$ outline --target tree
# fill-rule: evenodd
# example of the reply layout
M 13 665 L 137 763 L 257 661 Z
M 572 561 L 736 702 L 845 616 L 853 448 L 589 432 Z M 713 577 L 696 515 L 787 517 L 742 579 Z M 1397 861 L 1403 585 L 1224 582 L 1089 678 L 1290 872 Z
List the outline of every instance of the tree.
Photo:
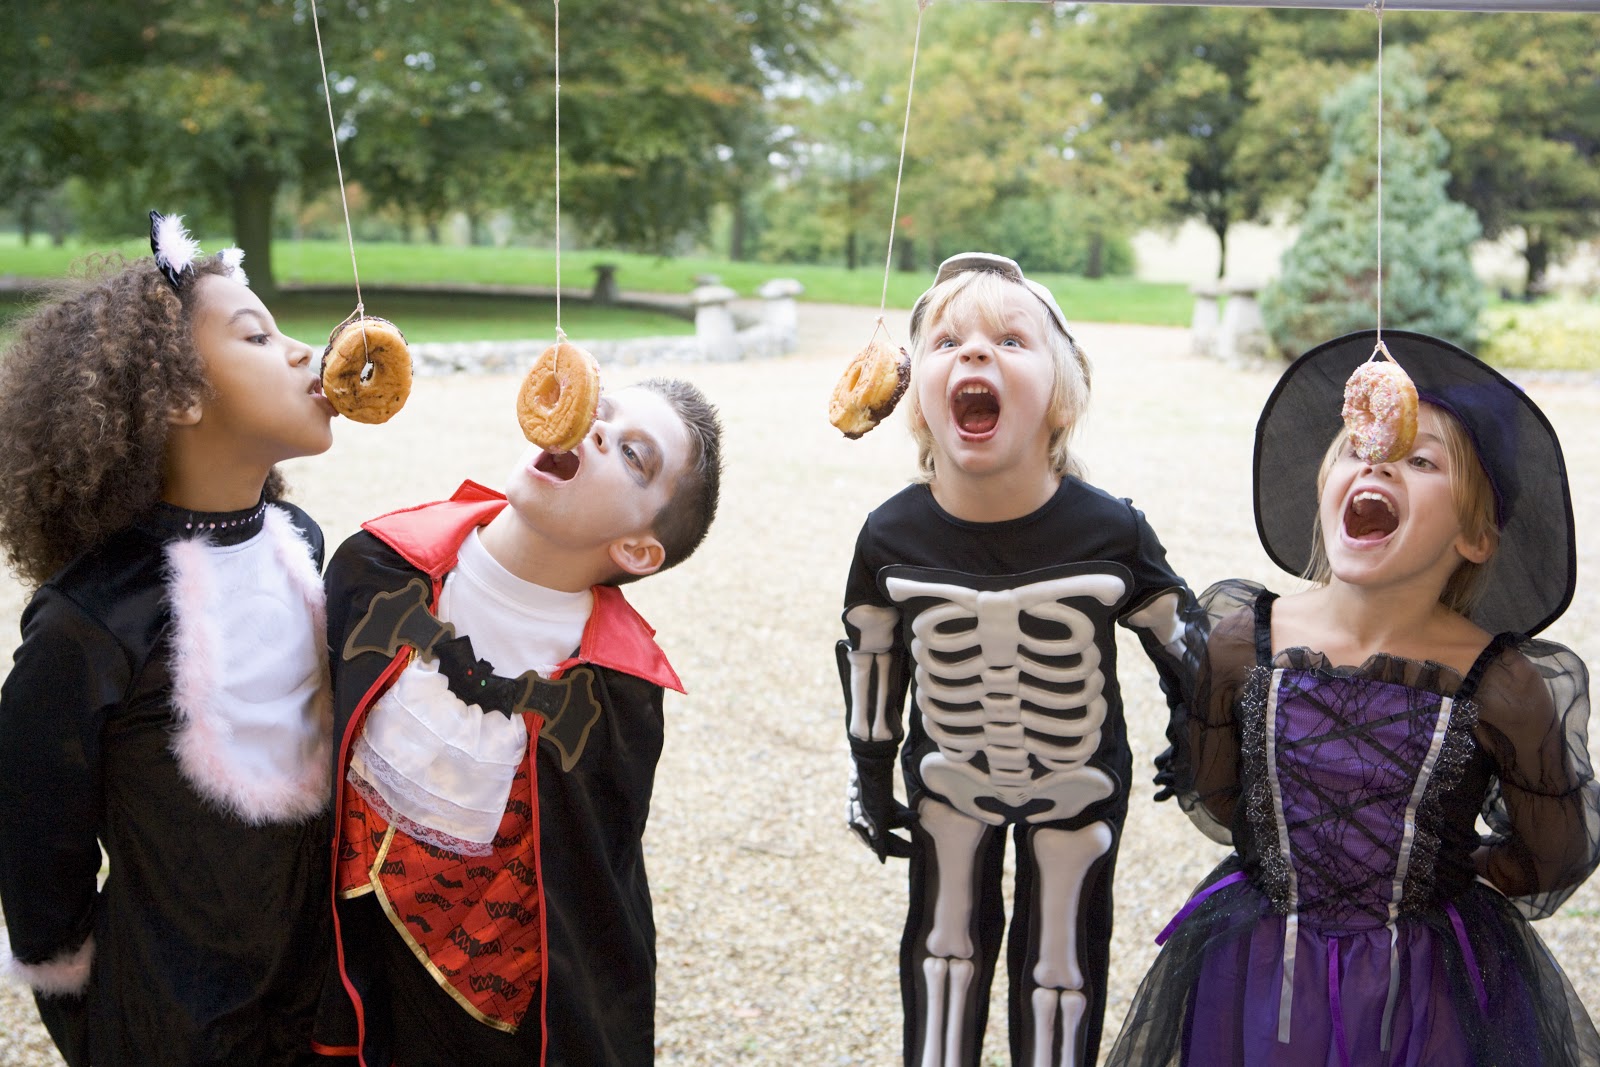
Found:
M 1168 218 L 1199 217 L 1217 237 L 1220 249 L 1218 277 L 1226 272 L 1228 233 L 1233 224 L 1261 219 L 1266 204 L 1262 186 L 1243 165 L 1240 147 L 1245 116 L 1251 105 L 1249 85 L 1258 27 L 1273 16 L 1264 11 L 1157 7 L 1096 10 L 1086 30 L 1096 46 L 1089 53 L 1096 60 L 1095 81 L 1122 136 L 1156 142 L 1183 166 L 1182 186 L 1168 201 Z
M 14 41 L 0 45 L 7 57 L 30 50 L 21 98 L 29 112 L 49 119 L 28 138 L 85 182 L 159 191 L 167 206 L 208 221 L 225 218 L 249 258 L 252 281 L 268 296 L 273 288 L 270 248 L 274 199 L 291 182 L 312 188 L 332 186 L 331 137 L 308 0 L 134 0 L 109 6 L 83 0 L 42 0 L 25 6 Z M 828 26 L 839 0 L 568 0 L 564 12 L 562 146 L 575 178 L 566 207 L 604 239 L 658 249 L 700 222 L 719 194 L 717 144 L 725 141 L 763 82 L 807 63 L 808 52 L 795 43 Z M 420 0 L 324 0 L 318 7 L 340 139 L 347 148 L 346 180 L 366 183 L 380 200 L 436 216 L 446 206 L 474 211 L 500 200 L 538 206 L 553 199 L 554 4 L 527 0 L 441 6 Z
M 1383 232 L 1382 325 L 1429 333 L 1468 347 L 1473 344 L 1483 295 L 1470 263 L 1470 249 L 1481 230 L 1470 209 L 1447 198 L 1446 142 L 1425 115 L 1425 86 L 1407 51 L 1395 49 L 1386 58 L 1383 128 Z M 1333 131 L 1328 164 L 1317 183 L 1297 241 L 1284 256 L 1282 274 L 1262 295 L 1262 311 L 1274 343 L 1285 353 L 1298 354 L 1321 341 L 1376 324 L 1378 232 L 1376 73 L 1359 76 L 1329 103 L 1324 120 Z
M 1454 148 L 1450 162 L 1452 195 L 1476 210 L 1489 238 L 1521 230 L 1528 293 L 1540 291 L 1546 269 L 1578 240 L 1600 232 L 1600 51 L 1595 48 L 1593 17 L 1548 15 L 1539 17 L 1454 18 L 1429 38 L 1428 75 L 1436 100 L 1435 115 Z
M 931 267 L 955 249 L 1005 244 L 1025 216 L 1070 230 L 1070 240 L 1045 234 L 1018 253 L 1056 256 L 1065 245 L 1099 249 L 1153 216 L 1180 176 L 1177 167 L 1154 144 L 1120 136 L 1108 119 L 1106 104 L 1078 74 L 1087 65 L 1074 18 L 1067 10 L 1024 5 L 935 6 L 924 15 L 895 241 L 903 255 L 914 246 L 919 261 Z M 846 258 L 855 265 L 859 235 L 880 247 L 887 234 L 899 157 L 916 10 L 910 2 L 867 11 L 850 36 L 831 52 L 832 73 L 809 86 L 810 109 L 793 121 L 800 130 L 795 164 L 805 175 L 785 174 L 786 187 L 813 190 L 819 210 L 843 235 Z M 1081 261 L 1093 271 L 1097 260 L 1091 251 Z
M 1592 21 L 1586 17 L 1545 14 L 1494 15 L 1429 12 L 1385 15 L 1383 27 L 1386 46 L 1407 45 L 1428 88 L 1433 120 L 1453 149 L 1449 157 L 1450 195 L 1477 212 L 1488 238 L 1521 232 L 1530 290 L 1537 290 L 1547 265 L 1577 240 L 1600 231 L 1600 57 L 1593 45 Z M 1239 147 L 1241 169 L 1260 183 L 1265 201 L 1296 216 L 1327 159 L 1328 132 L 1321 116 L 1321 101 L 1352 73 L 1372 65 L 1378 33 L 1370 15 L 1282 11 L 1261 25 L 1251 69 L 1251 101 Z

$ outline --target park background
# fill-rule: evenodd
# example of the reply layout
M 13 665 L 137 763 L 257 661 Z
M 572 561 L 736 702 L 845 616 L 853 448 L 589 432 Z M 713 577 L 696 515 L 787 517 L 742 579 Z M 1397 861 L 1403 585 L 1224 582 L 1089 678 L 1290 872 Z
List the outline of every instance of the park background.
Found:
M 561 7 L 561 255 L 555 254 L 554 41 L 551 4 L 328 0 L 317 4 L 366 308 L 397 321 L 417 343 L 549 339 L 559 261 L 565 330 L 577 340 L 693 336 L 691 290 L 728 286 L 742 315 L 763 282 L 791 277 L 805 286 L 789 353 L 757 360 L 682 360 L 603 366 L 609 386 L 662 372 L 694 378 L 725 409 L 729 466 L 722 516 L 696 559 L 631 591 L 691 689 L 668 703 L 669 732 L 647 841 L 660 931 L 659 1061 L 670 1064 L 888 1064 L 900 1033 L 895 951 L 904 902 L 903 870 L 878 864 L 842 827 L 846 751 L 832 645 L 849 550 L 864 513 L 907 481 L 915 462 L 901 415 L 857 443 L 825 424 L 827 391 L 884 306 L 890 335 L 905 340 L 905 312 L 945 255 L 975 247 L 1005 252 L 1054 289 L 1096 364 L 1095 394 L 1080 443 L 1094 481 L 1142 506 L 1192 586 L 1239 575 L 1289 589 L 1255 544 L 1248 479 L 1253 422 L 1310 308 L 1318 338 L 1373 325 L 1376 270 L 1375 18 L 1369 13 L 938 1 L 924 15 L 901 187 L 895 191 L 917 6 L 912 0 L 567 0 Z M 142 254 L 147 209 L 182 212 L 207 249 L 240 243 L 253 281 L 290 334 L 314 342 L 355 306 L 353 278 L 308 0 L 149 0 L 115 5 L 46 0 L 9 8 L 0 57 L 0 335 L 54 277 L 95 270 L 92 253 Z M 1385 162 L 1385 326 L 1431 329 L 1502 365 L 1549 413 L 1567 448 L 1579 526 L 1579 594 L 1550 635 L 1600 663 L 1599 530 L 1600 302 L 1600 66 L 1593 15 L 1389 13 Z M 497 485 L 523 444 L 510 415 L 516 374 L 421 377 L 408 408 L 384 427 L 339 424 L 331 453 L 286 465 L 294 493 L 336 543 L 374 513 L 446 495 L 465 476 Z M 1219 854 L 1139 780 L 1120 861 L 1109 1032 L 1155 951 L 1149 941 Z M 1288 289 L 1264 351 L 1230 363 L 1197 352 L 1193 287 Z M 1542 929 L 1588 1004 L 1600 1007 L 1600 889 L 1587 885 Z M 1163 709 L 1136 643 L 1123 643 L 1123 676 L 1137 761 L 1160 749 Z M 55 1063 L 26 994 L 0 993 L 0 1064 Z M 0 676 L 28 590 L 0 578 Z M 1004 1063 L 1004 995 L 995 998 L 985 1062 Z M 616 299 L 591 299 L 598 264 L 615 267 Z

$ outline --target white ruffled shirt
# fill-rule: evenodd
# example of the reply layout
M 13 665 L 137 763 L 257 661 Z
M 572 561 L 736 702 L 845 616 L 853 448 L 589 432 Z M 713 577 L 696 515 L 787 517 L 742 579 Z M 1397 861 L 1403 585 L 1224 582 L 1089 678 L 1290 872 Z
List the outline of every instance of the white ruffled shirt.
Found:
M 395 826 L 417 839 L 462 855 L 488 855 L 528 741 L 524 720 L 468 705 L 451 693 L 436 661 L 417 656 L 373 706 L 352 749 L 349 777 L 356 789 Z M 594 602 L 591 591 L 568 593 L 525 582 L 492 559 L 475 529 L 461 546 L 457 567 L 446 577 L 436 615 L 454 625 L 457 636 L 470 637 L 476 658 L 488 661 L 500 677 L 514 678 L 531 669 L 546 677 L 577 650 Z

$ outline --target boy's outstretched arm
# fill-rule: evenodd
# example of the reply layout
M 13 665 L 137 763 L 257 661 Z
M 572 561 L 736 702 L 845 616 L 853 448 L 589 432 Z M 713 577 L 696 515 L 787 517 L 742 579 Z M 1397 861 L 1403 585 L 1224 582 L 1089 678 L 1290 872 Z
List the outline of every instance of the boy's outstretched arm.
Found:
M 1159 682 L 1170 711 L 1166 733 L 1170 746 L 1155 758 L 1156 801 L 1170 800 L 1175 794 L 1172 760 L 1179 733 L 1186 728 L 1190 709 L 1195 707 L 1197 681 L 1209 627 L 1209 617 L 1187 584 L 1168 566 L 1165 550 L 1140 511 L 1132 509 L 1138 529 L 1139 550 L 1134 568 L 1136 595 L 1119 621 L 1133 631 L 1156 668 Z
M 847 823 L 883 862 L 890 855 L 904 858 L 912 854 L 909 840 L 891 832 L 914 823 L 916 815 L 894 796 L 894 764 L 904 733 L 902 718 L 908 680 L 905 649 L 896 641 L 899 612 L 882 600 L 862 550 L 867 532 L 863 530 L 847 585 L 844 623 L 847 637 L 837 643 L 836 652 L 845 702 L 847 733 L 853 760 L 848 792 Z

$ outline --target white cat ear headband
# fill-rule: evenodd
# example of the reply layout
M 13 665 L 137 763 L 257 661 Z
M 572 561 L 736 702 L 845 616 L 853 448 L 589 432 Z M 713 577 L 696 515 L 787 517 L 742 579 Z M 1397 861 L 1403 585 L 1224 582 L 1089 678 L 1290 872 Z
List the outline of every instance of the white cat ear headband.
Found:
M 151 231 L 150 242 L 157 267 L 175 291 L 179 291 L 194 277 L 193 266 L 200 253 L 200 246 L 182 225 L 182 216 L 166 215 L 151 210 L 150 215 Z M 228 268 L 227 276 L 245 285 L 249 284 L 248 279 L 241 267 L 244 252 L 235 246 L 217 252 L 216 257 Z

